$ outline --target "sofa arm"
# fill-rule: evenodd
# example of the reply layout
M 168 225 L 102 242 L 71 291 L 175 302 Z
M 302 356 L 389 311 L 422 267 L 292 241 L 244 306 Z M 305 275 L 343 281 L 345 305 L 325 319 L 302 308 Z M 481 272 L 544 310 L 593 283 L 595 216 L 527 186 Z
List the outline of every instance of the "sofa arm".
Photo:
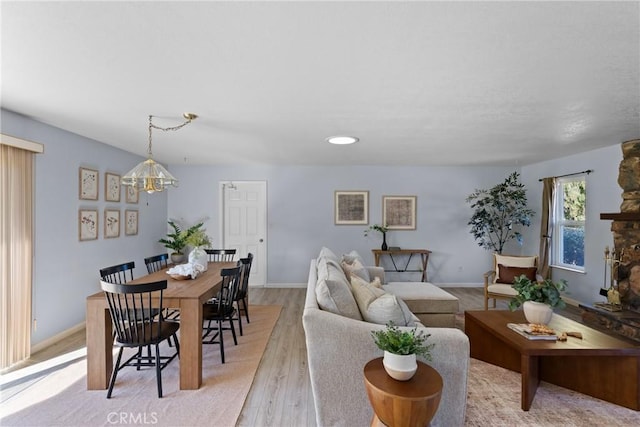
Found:
M 370 276 L 371 280 L 374 280 L 377 276 L 379 279 L 381 284 L 385 285 L 385 272 L 383 267 L 373 266 L 368 266 L 364 267 L 366 268 Z

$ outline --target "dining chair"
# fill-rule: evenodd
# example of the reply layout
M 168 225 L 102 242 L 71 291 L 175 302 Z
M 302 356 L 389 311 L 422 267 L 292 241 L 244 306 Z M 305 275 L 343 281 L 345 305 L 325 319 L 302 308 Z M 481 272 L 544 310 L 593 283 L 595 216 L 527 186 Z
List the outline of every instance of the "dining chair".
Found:
M 168 263 L 169 255 L 165 253 L 145 258 L 144 260 L 147 270 L 149 274 L 156 272 L 160 270 L 168 267 Z
M 135 263 L 132 261 L 100 269 L 100 275 L 102 280 L 106 281 L 110 283 L 119 284 L 123 284 L 130 280 L 133 280 L 133 270 L 135 267 Z
M 115 344 L 120 347 L 110 380 L 107 398 L 111 398 L 114 385 L 119 371 L 127 366 L 135 366 L 137 370 L 146 366 L 155 366 L 156 373 L 158 397 L 162 398 L 162 387 L 161 372 L 179 353 L 180 349 L 176 333 L 179 329 L 179 323 L 165 321 L 162 315 L 163 297 L 163 292 L 167 287 L 167 280 L 134 285 L 124 284 L 116 284 L 101 280 L 100 284 L 107 300 L 116 336 Z M 159 349 L 160 343 L 171 338 L 175 341 L 175 352 L 169 356 L 161 356 Z M 138 352 L 122 363 L 121 363 L 124 348 L 137 348 Z M 142 348 L 155 346 L 155 355 L 149 351 L 147 356 L 142 356 Z M 152 317 L 143 315 L 151 310 L 157 309 L 160 315 Z M 152 303 L 152 298 L 158 298 L 159 291 L 159 303 L 154 307 Z
M 236 254 L 237 249 L 205 249 L 205 250 L 209 257 L 209 262 L 226 262 L 233 261 Z
M 240 261 L 244 266 L 238 291 L 236 298 L 235 298 L 237 310 L 237 315 L 240 334 L 243 337 L 242 317 L 242 313 L 244 312 L 247 323 L 250 323 L 248 309 L 248 288 L 251 268 L 253 257 L 253 253 L 248 253 L 247 258 L 240 258 Z
M 244 267 L 243 263 L 238 262 L 238 266 L 231 268 L 221 270 L 222 283 L 220 291 L 215 299 L 207 301 L 203 306 L 203 320 L 207 325 L 203 326 L 204 330 L 203 339 L 203 344 L 219 344 L 222 363 L 225 363 L 224 344 L 224 330 L 231 330 L 234 342 L 237 346 L 237 338 L 233 322 L 236 311 L 234 305 L 235 299 L 238 289 L 242 271 Z M 228 322 L 228 326 L 224 326 L 225 322 Z

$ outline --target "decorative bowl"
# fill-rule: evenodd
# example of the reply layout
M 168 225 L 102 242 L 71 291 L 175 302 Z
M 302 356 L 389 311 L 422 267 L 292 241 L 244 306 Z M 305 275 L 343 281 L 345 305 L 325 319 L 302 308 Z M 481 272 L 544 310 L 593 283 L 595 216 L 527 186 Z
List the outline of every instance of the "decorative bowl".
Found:
M 169 274 L 174 280 L 186 280 L 191 279 L 191 276 L 187 275 Z

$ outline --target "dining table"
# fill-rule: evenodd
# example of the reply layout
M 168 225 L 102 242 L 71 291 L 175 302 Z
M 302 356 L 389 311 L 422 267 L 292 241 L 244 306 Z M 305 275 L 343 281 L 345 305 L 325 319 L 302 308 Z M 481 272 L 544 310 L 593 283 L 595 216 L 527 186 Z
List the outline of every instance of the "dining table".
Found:
M 126 284 L 138 284 L 167 280 L 167 287 L 163 292 L 163 308 L 174 308 L 180 310 L 180 326 L 179 333 L 180 339 L 179 374 L 181 391 L 198 389 L 202 383 L 202 326 L 203 304 L 218 294 L 222 284 L 221 269 L 236 267 L 236 262 L 209 262 L 207 270 L 201 273 L 194 279 L 181 280 L 175 279 L 168 274 L 166 268 L 130 281 Z M 114 340 L 112 323 L 107 301 L 103 291 L 87 296 L 86 303 L 87 384 L 87 389 L 92 390 L 107 389 L 113 367 L 113 350 Z M 152 302 L 159 306 L 159 294 Z

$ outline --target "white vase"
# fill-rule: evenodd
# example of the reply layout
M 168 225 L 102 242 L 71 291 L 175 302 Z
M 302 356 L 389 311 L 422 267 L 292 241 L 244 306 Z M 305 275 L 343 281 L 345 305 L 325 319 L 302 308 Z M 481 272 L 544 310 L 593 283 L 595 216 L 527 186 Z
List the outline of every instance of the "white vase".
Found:
M 529 323 L 543 324 L 544 325 L 548 324 L 552 318 L 553 312 L 552 308 L 547 304 L 538 302 L 530 301 L 525 301 L 523 304 L 523 310 L 525 317 Z
M 189 254 L 189 264 L 198 264 L 202 266 L 202 271 L 206 271 L 208 267 L 208 256 L 205 250 L 199 247 L 195 247 Z
M 417 370 L 416 354 L 404 355 L 399 355 L 384 351 L 383 365 L 388 375 L 397 380 L 404 381 L 411 379 Z

